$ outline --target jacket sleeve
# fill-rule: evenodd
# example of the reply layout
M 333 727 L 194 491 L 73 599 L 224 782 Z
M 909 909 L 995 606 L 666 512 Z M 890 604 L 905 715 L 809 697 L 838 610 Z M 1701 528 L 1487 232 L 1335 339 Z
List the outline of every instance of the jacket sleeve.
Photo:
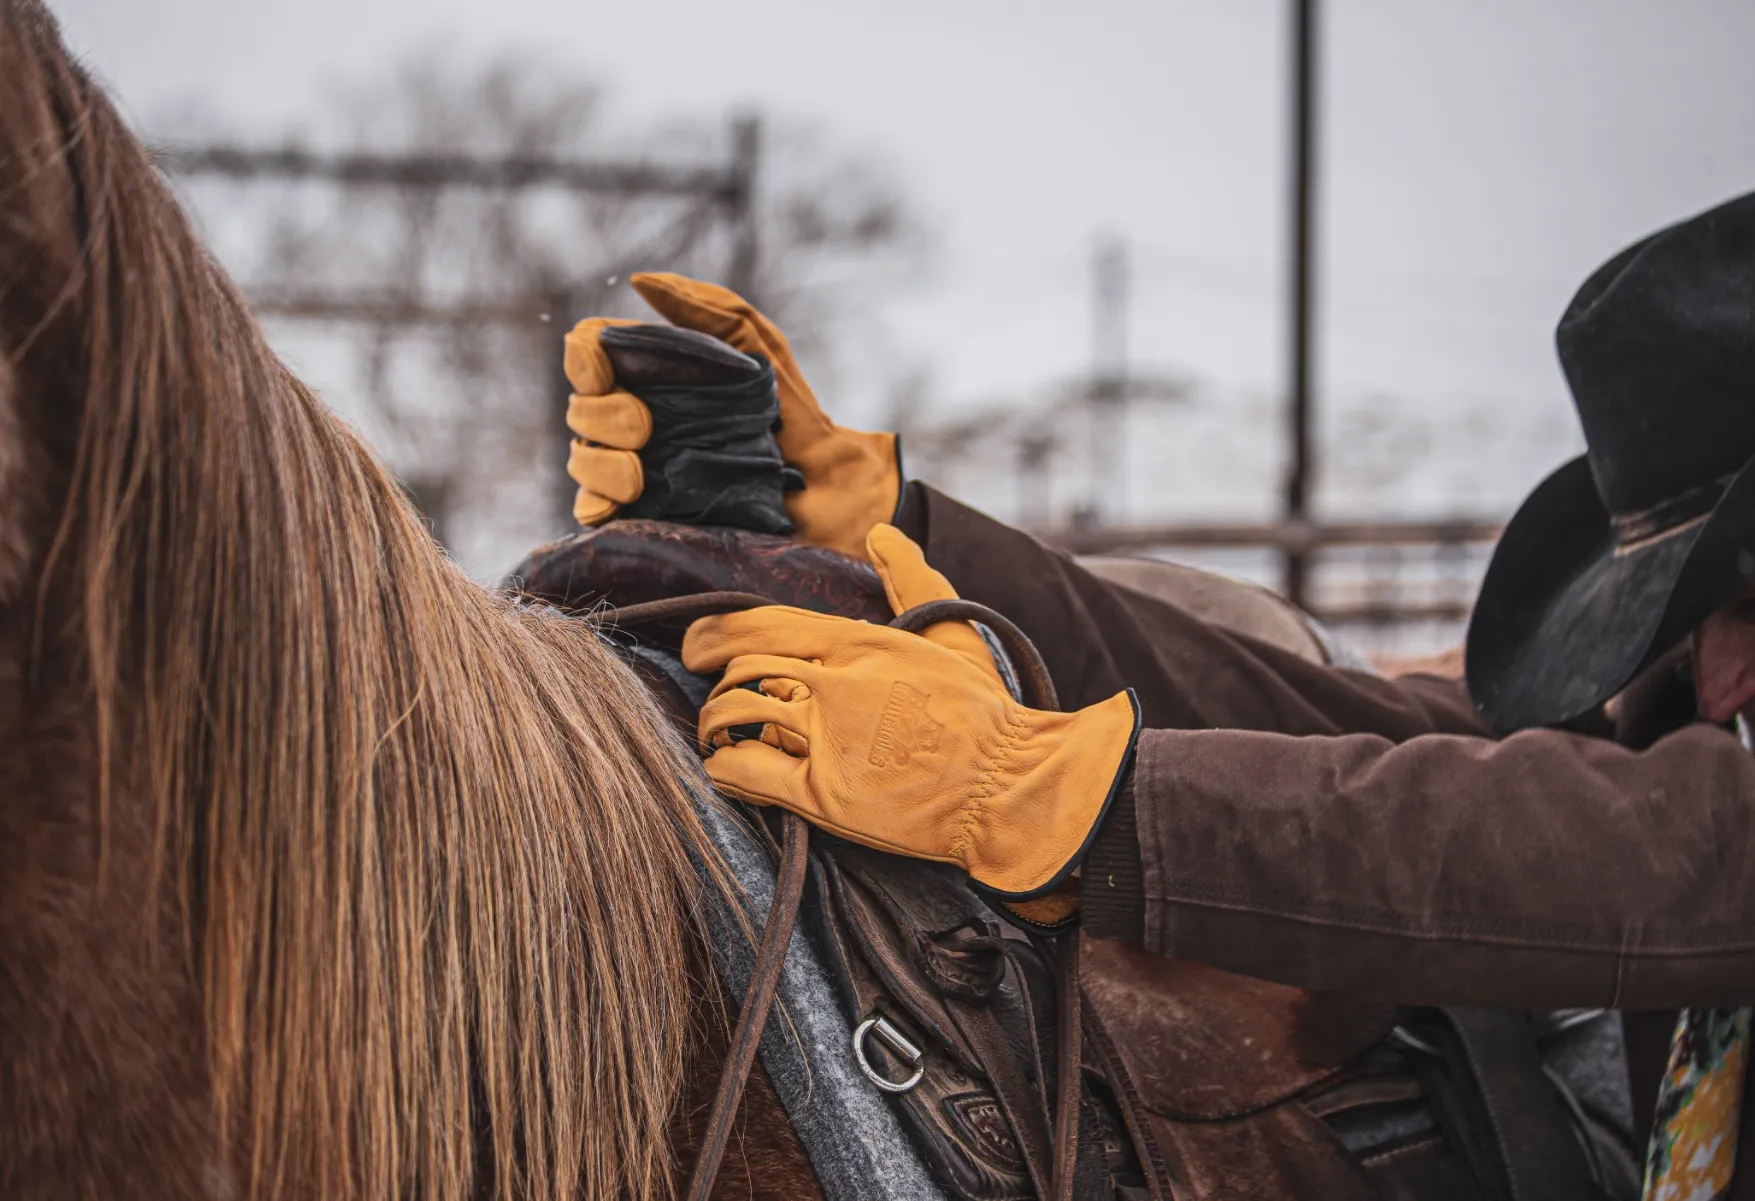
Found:
M 1307 738 L 1246 731 L 1149 731 L 1140 739 L 1129 796 L 1088 860 L 1083 885 L 1086 930 L 1097 936 L 1131 936 L 1150 950 L 1315 990 L 1347 990 L 1411 1003 L 1645 1009 L 1755 1002 L 1755 761 L 1732 735 L 1698 723 L 1664 737 L 1643 751 L 1560 731 L 1527 731 L 1499 742 L 1432 734 L 1396 744 L 1377 735 Z M 1134 913 L 1103 898 L 1128 882 L 1104 880 L 1105 862 L 1124 861 L 1128 837 L 1136 841 L 1143 903 Z
M 1042 652 L 1065 709 L 1080 708 L 1134 687 L 1147 729 L 1243 728 L 1301 735 L 1366 732 L 1398 742 L 1428 732 L 1486 735 L 1487 731 L 1461 683 L 1436 677 L 1407 677 L 1392 682 L 1365 673 L 1311 663 L 1277 647 L 1214 627 L 1172 604 L 1098 578 L 1064 554 L 916 482 L 907 487 L 897 525 L 924 547 L 928 560 L 948 577 L 961 595 L 1000 611 L 1019 625 Z
M 1131 777 L 1091 847 L 1081 878 L 1085 930 L 1266 979 L 1414 1002 L 1537 1007 L 1598 1006 L 1645 1008 L 1755 1001 L 1755 793 L 1755 761 L 1724 731 L 1693 725 L 1638 752 L 1584 735 L 1539 730 L 1494 743 L 1459 682 L 1424 676 L 1391 680 L 1313 664 L 1266 644 L 1214 628 L 1169 604 L 1105 582 L 1034 540 L 918 484 L 910 486 L 900 522 L 963 595 L 1007 613 L 1039 646 L 1068 708 L 1091 704 L 1131 685 L 1140 696 L 1146 724 Z

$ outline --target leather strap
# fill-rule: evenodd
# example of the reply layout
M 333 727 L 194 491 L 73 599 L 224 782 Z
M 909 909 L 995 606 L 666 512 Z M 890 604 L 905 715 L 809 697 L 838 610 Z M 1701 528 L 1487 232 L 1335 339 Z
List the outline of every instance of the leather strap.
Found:
M 774 603 L 758 594 L 735 591 L 717 591 L 672 597 L 604 610 L 599 620 L 604 625 L 619 628 L 666 620 L 691 619 L 765 606 Z
M 1065 943 L 1058 960 L 1059 979 L 1056 1089 L 1054 1142 L 1053 1201 L 1072 1201 L 1077 1163 L 1080 1113 L 1082 1048 L 1081 1043 L 1082 1017 L 1079 978 L 1079 952 L 1081 936 L 1075 927 L 1061 937 Z
M 1487 1172 L 1487 1164 L 1496 1160 L 1504 1174 L 1500 1183 L 1509 1201 L 1590 1201 L 1603 1195 L 1592 1182 L 1590 1169 L 1561 1097 L 1544 1072 L 1527 1012 L 1451 1007 L 1440 1011 L 1456 1036 L 1454 1063 L 1472 1079 L 1455 1081 L 1451 1087 L 1473 1085 L 1479 1099 L 1482 1127 L 1460 1141 L 1474 1145 L 1477 1171 Z
M 776 996 L 787 950 L 801 902 L 808 863 L 809 824 L 787 812 L 782 815 L 783 837 L 780 868 L 771 907 L 731 1044 L 708 1119 L 704 1141 L 697 1156 L 686 1197 L 691 1201 L 706 1201 L 714 1184 L 766 1022 Z
M 994 632 L 1003 647 L 1024 674 L 1030 705 L 1040 710 L 1058 710 L 1059 704 L 1056 689 L 1041 654 L 1020 627 L 999 613 L 977 602 L 959 598 L 930 601 L 915 607 L 898 616 L 889 623 L 892 627 L 917 633 L 938 622 L 949 620 L 962 620 L 981 623 Z
M 1079 931 L 1075 928 L 1060 936 L 1064 943 L 1058 965 L 1056 1098 L 1054 1111 L 1052 1201 L 1072 1201 L 1078 1153 L 1078 1134 L 1080 1121 L 1082 997 L 1078 982 Z M 960 598 L 924 603 L 897 617 L 890 625 L 916 632 L 942 620 L 975 620 L 991 628 L 1028 682 L 1030 703 L 1038 709 L 1059 709 L 1057 693 L 1044 659 L 1025 633 L 1012 621 L 981 604 Z

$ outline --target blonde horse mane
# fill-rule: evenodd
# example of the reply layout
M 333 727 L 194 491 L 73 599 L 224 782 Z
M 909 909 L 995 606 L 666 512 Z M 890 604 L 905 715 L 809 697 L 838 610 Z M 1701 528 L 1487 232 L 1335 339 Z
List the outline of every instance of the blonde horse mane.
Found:
M 385 469 L 278 361 L 109 100 L 68 57 L 52 20 L 34 0 L 0 0 L 0 362 L 63 463 L 36 595 L 38 640 L 69 646 L 94 726 L 100 816 L 138 805 L 156 831 L 150 862 L 183 943 L 160 952 L 191 970 L 200 988 L 224 1193 L 266 1198 L 662 1197 L 672 1186 L 668 1131 L 691 1050 L 693 966 L 701 960 L 691 851 L 704 845 L 683 781 L 683 754 L 644 692 L 583 623 L 534 613 L 472 585 L 439 551 Z

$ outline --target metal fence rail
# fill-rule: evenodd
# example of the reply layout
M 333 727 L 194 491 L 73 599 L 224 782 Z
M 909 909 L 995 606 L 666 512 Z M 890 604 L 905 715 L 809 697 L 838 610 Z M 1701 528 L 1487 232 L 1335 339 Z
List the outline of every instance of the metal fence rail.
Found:
M 1328 625 L 1345 628 L 1369 649 L 1398 653 L 1441 649 L 1459 642 L 1481 577 L 1503 525 L 1495 520 L 1463 517 L 1442 520 L 1337 522 L 1313 524 L 1279 522 L 1052 527 L 1035 531 L 1044 541 L 1076 554 L 1114 554 L 1180 558 L 1273 585 L 1287 552 L 1303 555 L 1309 567 L 1303 606 Z

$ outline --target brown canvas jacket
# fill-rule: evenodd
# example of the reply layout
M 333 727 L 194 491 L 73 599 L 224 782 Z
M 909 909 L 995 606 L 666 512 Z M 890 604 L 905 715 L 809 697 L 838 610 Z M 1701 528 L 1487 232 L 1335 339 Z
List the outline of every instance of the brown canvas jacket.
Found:
M 1538 730 L 1494 743 L 1460 683 L 1428 676 L 1391 680 L 1310 664 L 1274 647 L 1215 629 L 1166 603 L 1104 582 L 1059 553 L 918 483 L 907 488 L 898 522 L 963 594 L 1012 616 L 1040 647 L 1068 709 L 1090 704 L 1132 685 L 1146 722 L 1131 781 L 1086 858 L 1082 890 L 1087 931 L 1293 986 L 1436 1004 L 1515 1007 L 1619 1006 L 1628 1012 L 1628 1052 L 1641 1138 L 1645 1137 L 1677 1007 L 1755 1000 L 1755 760 L 1726 732 L 1687 726 L 1638 751 L 1574 734 Z M 1755 1201 L 1755 1104 L 1745 1104 L 1733 1201 Z
M 1114 913 L 1100 872 L 1085 872 L 1086 927 L 1099 934 L 1133 934 L 1147 949 L 1312 989 L 1342 990 L 1407 1002 L 1521 1007 L 1602 1006 L 1639 1009 L 1755 1001 L 1755 760 L 1725 731 L 1692 724 L 1639 751 L 1573 733 L 1536 730 L 1493 742 L 1459 682 L 1423 676 L 1394 680 L 1309 663 L 1269 645 L 1214 629 L 1167 603 L 1101 581 L 1064 556 L 921 485 L 912 485 L 901 519 L 962 594 L 1007 612 L 1040 646 L 1069 709 L 1133 686 L 1146 721 L 1132 778 L 1132 813 L 1114 813 L 1087 867 L 1125 858 L 1130 825 L 1142 876 L 1136 915 Z

